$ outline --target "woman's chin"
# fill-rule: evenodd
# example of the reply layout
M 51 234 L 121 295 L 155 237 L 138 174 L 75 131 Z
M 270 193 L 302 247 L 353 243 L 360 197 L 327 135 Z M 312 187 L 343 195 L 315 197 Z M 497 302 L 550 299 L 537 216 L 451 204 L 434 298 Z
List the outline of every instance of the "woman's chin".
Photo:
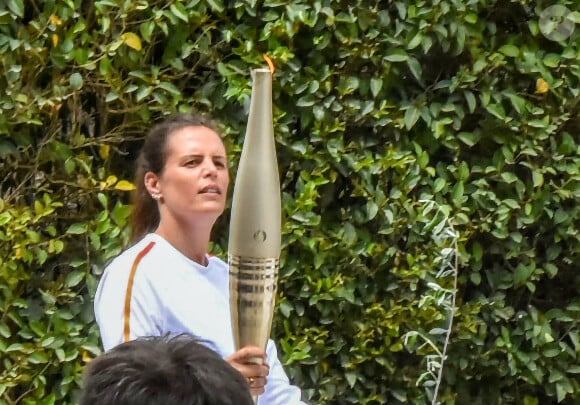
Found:
M 197 213 L 210 214 L 214 214 L 218 216 L 222 214 L 225 208 L 224 203 L 220 201 L 210 202 L 209 201 L 205 203 L 197 206 L 196 207 L 194 211 Z

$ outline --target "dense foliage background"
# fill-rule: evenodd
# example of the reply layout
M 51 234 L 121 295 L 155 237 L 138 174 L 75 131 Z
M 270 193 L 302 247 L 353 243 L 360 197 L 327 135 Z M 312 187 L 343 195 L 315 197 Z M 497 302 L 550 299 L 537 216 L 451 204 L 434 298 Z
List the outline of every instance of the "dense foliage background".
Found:
M 438 400 L 446 404 L 580 404 L 580 302 L 579 243 L 580 19 L 577 1 L 439 0 L 380 1 L 167 0 L 5 0 L 0 3 L 0 347 L 0 404 L 73 404 L 83 365 L 101 351 L 91 299 L 104 264 L 126 245 L 133 158 L 149 125 L 164 114 L 192 109 L 208 113 L 222 123 L 235 170 L 244 134 L 251 84 L 250 69 L 264 65 L 261 54 L 268 53 L 277 65 L 274 87 L 275 117 L 285 216 L 279 303 L 273 330 L 290 376 L 312 404 L 422 404 L 431 402 L 454 297 L 455 251 L 459 269 L 454 321 Z M 554 3 L 568 7 L 577 30 L 565 39 L 552 40 L 541 34 L 540 13 Z M 226 252 L 227 214 L 216 227 L 214 252 Z

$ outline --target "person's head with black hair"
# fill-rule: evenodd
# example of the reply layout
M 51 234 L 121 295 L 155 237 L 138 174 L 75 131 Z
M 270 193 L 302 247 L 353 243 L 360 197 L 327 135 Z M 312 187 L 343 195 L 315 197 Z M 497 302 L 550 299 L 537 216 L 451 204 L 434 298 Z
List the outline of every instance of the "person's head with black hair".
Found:
M 80 405 L 254 405 L 247 381 L 240 373 L 213 351 L 189 335 L 180 335 L 175 337 L 153 337 L 141 338 L 121 344 L 91 361 L 85 370 Z

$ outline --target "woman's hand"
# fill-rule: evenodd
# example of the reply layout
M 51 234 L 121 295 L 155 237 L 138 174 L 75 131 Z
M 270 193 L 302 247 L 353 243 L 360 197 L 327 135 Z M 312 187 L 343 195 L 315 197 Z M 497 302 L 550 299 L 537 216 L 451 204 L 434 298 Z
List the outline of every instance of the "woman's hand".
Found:
M 266 353 L 264 349 L 256 346 L 246 346 L 244 347 L 227 358 L 226 361 L 241 373 L 248 381 L 252 396 L 260 395 L 264 393 L 268 375 L 269 373 L 269 366 L 267 363 Z

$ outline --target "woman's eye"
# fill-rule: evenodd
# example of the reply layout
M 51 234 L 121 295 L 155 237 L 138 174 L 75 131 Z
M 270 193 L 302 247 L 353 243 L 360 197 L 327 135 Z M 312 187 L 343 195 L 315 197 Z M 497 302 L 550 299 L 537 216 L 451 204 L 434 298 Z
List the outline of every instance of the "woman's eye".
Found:
M 216 165 L 215 166 L 220 168 L 224 168 L 225 167 L 225 163 L 222 161 L 217 161 L 213 163 Z
M 185 166 L 189 166 L 190 167 L 195 166 L 200 162 L 197 160 L 188 160 L 187 162 L 186 160 Z

